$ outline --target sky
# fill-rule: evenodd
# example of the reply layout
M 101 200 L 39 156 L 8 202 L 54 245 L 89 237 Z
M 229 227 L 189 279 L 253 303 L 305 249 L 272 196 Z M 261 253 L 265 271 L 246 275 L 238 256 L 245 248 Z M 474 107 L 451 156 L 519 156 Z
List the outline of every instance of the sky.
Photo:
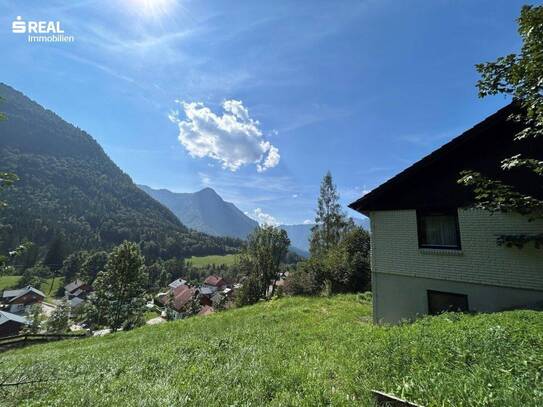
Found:
M 515 21 L 524 2 L 513 0 L 360 0 L 316 1 L 98 0 L 0 0 L 0 79 L 93 136 L 117 165 L 137 183 L 179 192 L 193 192 L 208 186 L 257 220 L 287 224 L 306 223 L 314 219 L 320 180 L 330 170 L 349 216 L 363 217 L 345 206 L 509 103 L 503 96 L 479 99 L 475 85 L 479 76 L 473 66 L 519 50 L 520 44 Z M 26 34 L 12 33 L 12 23 L 19 15 L 22 21 L 59 21 L 64 34 L 75 37 L 72 43 L 28 43 Z

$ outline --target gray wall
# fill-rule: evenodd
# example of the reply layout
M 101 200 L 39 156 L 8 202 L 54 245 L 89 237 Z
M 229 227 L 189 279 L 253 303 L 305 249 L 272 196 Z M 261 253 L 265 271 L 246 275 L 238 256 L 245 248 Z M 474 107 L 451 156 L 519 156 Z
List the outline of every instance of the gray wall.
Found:
M 373 275 L 373 291 L 374 321 L 380 323 L 397 323 L 403 320 L 412 320 L 421 315 L 428 313 L 427 290 L 441 291 L 467 295 L 470 310 L 482 312 L 499 311 L 513 308 L 543 304 L 543 291 L 520 289 L 460 282 L 377 273 Z

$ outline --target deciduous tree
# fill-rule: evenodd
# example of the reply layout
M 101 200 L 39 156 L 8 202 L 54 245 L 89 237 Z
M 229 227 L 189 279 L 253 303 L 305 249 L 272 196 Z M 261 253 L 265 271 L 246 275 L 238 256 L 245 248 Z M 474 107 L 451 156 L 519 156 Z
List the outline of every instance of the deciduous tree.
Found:
M 511 54 L 499 58 L 495 61 L 476 65 L 476 69 L 482 75 L 477 84 L 480 97 L 499 94 L 511 95 L 521 107 L 520 112 L 509 119 L 522 123 L 522 129 L 515 137 L 516 142 L 531 139 L 538 143 L 543 143 L 543 6 L 524 6 L 521 11 L 518 30 L 523 42 L 520 54 Z M 484 174 L 473 171 L 464 171 L 459 182 L 473 188 L 477 207 L 494 212 L 513 212 L 523 214 L 530 220 L 543 219 L 543 200 L 526 194 L 499 180 L 489 178 Z M 532 174 L 538 179 L 539 185 L 543 185 L 543 162 L 540 158 L 515 155 L 504 160 L 500 163 L 502 171 L 510 171 L 516 169 L 523 169 Z M 534 242 L 536 247 L 543 247 L 543 233 L 532 235 L 503 235 L 498 238 L 498 244 L 521 247 L 530 242 Z
M 145 300 L 144 296 L 146 284 L 146 277 L 143 269 L 144 259 L 137 244 L 126 241 L 115 248 L 109 256 L 104 272 L 99 273 L 94 284 L 95 290 L 94 300 L 104 319 L 113 331 L 123 328 L 128 329 L 142 324 Z

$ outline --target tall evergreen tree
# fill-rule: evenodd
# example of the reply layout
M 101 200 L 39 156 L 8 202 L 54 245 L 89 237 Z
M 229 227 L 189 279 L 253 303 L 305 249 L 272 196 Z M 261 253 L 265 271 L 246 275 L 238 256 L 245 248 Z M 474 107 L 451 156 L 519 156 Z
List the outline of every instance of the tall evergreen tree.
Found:
M 339 195 L 329 170 L 325 175 L 321 183 L 317 211 L 310 242 L 310 251 L 312 256 L 318 256 L 325 253 L 330 249 L 339 243 L 344 232 L 353 226 L 353 222 L 348 220 L 346 215 L 341 209 L 339 202 Z
M 146 284 L 146 276 L 144 272 L 144 259 L 137 244 L 126 241 L 115 248 L 109 257 L 104 271 L 99 273 L 94 284 L 95 289 L 94 302 L 102 314 L 101 316 L 114 332 L 120 328 L 129 329 L 142 324 L 145 300 L 144 296 Z

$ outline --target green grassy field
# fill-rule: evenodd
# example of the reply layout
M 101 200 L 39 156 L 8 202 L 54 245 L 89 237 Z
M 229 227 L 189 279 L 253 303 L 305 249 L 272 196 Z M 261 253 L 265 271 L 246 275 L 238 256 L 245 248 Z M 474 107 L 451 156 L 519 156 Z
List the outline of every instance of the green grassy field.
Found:
M 484 315 L 445 315 L 423 319 L 413 324 L 394 327 L 372 326 L 370 304 L 358 302 L 356 296 L 346 295 L 329 298 L 286 298 L 204 317 L 197 317 L 98 338 L 59 342 L 2 353 L 3 371 L 14 366 L 57 377 L 57 381 L 9 389 L 0 399 L 9 405 L 69 406 L 113 405 L 134 406 L 263 406 L 373 406 L 370 389 L 378 389 L 394 393 L 426 406 L 541 406 L 543 399 L 543 314 L 531 310 Z
M 6 289 L 9 289 L 16 286 L 21 276 L 0 276 L 0 292 Z
M 196 267 L 201 267 L 212 264 L 217 265 L 231 265 L 236 263 L 239 258 L 239 254 L 230 254 L 226 255 L 209 255 L 211 256 L 196 257 L 194 256 L 186 260 Z
M 60 286 L 64 284 L 64 277 L 55 277 L 54 279 L 52 278 L 47 279 L 41 284 L 39 288 L 46 296 L 45 301 L 49 302 L 55 297 L 58 290 Z

